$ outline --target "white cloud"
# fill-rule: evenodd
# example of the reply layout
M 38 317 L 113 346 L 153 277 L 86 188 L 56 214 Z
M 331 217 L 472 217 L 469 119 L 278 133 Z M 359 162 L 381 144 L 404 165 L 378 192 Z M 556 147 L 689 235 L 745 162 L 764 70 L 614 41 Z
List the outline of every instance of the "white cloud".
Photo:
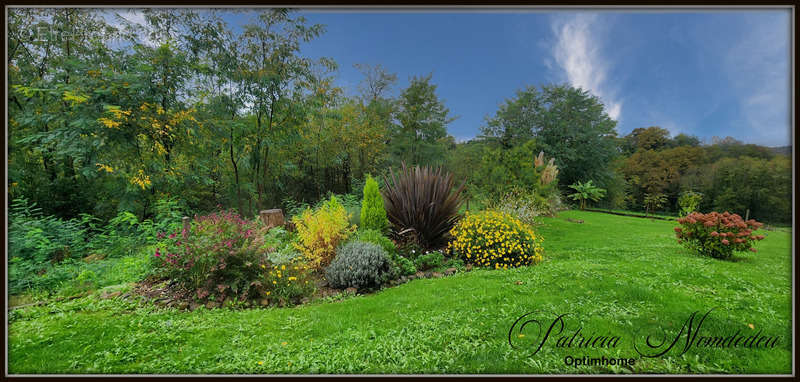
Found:
M 101 12 L 107 23 L 123 31 L 127 23 L 132 24 L 134 26 L 143 28 L 146 27 L 146 22 L 144 14 L 141 9 L 135 8 L 122 8 L 118 9 L 107 9 Z M 151 40 L 148 33 L 140 33 L 138 36 L 141 42 L 146 45 L 152 47 L 158 46 L 155 41 Z
M 743 28 L 746 32 L 741 40 L 730 48 L 725 59 L 725 71 L 734 88 L 740 94 L 739 105 L 753 142 L 768 145 L 791 145 L 790 94 L 789 48 L 788 43 L 790 35 L 788 14 L 782 13 L 773 15 L 767 19 L 759 18 L 759 22 L 749 19 L 744 24 Z
M 599 97 L 606 107 L 606 111 L 612 119 L 619 120 L 622 109 L 622 101 L 616 99 L 614 92 L 608 87 L 607 78 L 610 66 L 601 51 L 602 46 L 599 36 L 600 32 L 597 14 L 575 14 L 567 17 L 558 17 L 553 20 L 552 27 L 556 40 L 553 46 L 553 56 L 558 66 L 565 72 L 568 82 L 574 86 L 582 88 Z M 548 64 L 547 58 L 544 63 Z

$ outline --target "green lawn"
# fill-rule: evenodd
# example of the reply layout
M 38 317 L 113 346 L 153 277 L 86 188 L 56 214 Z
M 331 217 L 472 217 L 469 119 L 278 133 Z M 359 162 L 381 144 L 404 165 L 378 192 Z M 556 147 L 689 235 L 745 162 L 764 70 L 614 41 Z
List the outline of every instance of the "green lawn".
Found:
M 768 237 L 757 244 L 758 253 L 744 255 L 736 261 L 723 261 L 695 256 L 676 244 L 673 233 L 674 222 L 567 210 L 538 228 L 545 241 L 545 261 L 537 266 L 505 271 L 479 270 L 440 279 L 418 280 L 374 294 L 292 308 L 181 311 L 140 306 L 120 300 L 101 300 L 91 297 L 41 307 L 21 309 L 10 314 L 8 363 L 10 373 L 233 373 L 256 374 L 311 373 L 616 373 L 791 373 L 791 233 L 776 231 L 762 233 Z M 764 335 L 781 336 L 775 349 L 693 348 L 679 356 L 683 342 L 662 357 L 639 359 L 632 345 L 635 337 L 640 344 L 644 333 L 658 334 L 661 327 L 673 338 L 692 312 L 704 312 L 717 307 L 702 326 L 707 335 L 753 334 L 762 329 Z M 583 335 L 620 335 L 619 346 L 610 349 L 557 348 L 554 339 L 534 356 L 536 331 L 529 328 L 513 350 L 507 341 L 510 326 L 521 314 L 536 310 L 547 327 L 557 314 L 567 313 L 567 335 L 581 325 Z M 565 366 L 566 355 L 638 358 L 633 368 Z M 584 220 L 583 224 L 568 222 L 567 218 Z

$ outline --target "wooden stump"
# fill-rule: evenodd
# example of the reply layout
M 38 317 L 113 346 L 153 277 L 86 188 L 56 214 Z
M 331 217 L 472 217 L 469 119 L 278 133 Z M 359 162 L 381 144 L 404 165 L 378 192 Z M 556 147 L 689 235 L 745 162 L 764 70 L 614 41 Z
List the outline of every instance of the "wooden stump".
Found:
M 184 237 L 188 236 L 189 233 L 191 228 L 191 221 L 189 217 L 184 216 L 182 219 L 183 227 L 183 235 Z
M 281 209 L 271 209 L 269 210 L 264 210 L 260 211 L 260 217 L 263 223 L 269 228 L 284 226 L 285 222 L 284 220 L 284 216 Z

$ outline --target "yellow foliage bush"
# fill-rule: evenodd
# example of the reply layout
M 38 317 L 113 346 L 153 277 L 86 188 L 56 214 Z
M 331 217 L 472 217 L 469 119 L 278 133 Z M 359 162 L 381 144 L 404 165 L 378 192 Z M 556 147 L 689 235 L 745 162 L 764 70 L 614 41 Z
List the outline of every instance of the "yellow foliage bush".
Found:
M 335 256 L 337 247 L 345 241 L 349 236 L 355 232 L 355 226 L 351 226 L 349 222 L 349 214 L 333 195 L 330 200 L 326 202 L 316 211 L 309 209 L 296 216 L 292 220 L 296 227 L 298 240 L 293 244 L 296 249 L 301 252 L 311 267 L 318 270 L 329 265 Z
M 465 217 L 449 232 L 453 238 L 448 245 L 448 250 L 458 255 L 467 262 L 480 266 L 500 269 L 535 264 L 542 260 L 543 249 L 541 245 L 542 238 L 536 236 L 530 225 L 524 223 L 512 215 L 497 211 L 490 210 L 473 214 L 467 213 Z

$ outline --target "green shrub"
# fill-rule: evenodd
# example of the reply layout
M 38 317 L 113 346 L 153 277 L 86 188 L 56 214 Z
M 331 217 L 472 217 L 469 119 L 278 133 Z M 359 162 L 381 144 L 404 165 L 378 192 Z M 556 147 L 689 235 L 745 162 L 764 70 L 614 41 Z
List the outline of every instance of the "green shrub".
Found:
M 12 202 L 9 214 L 8 241 L 9 258 L 18 258 L 31 262 L 30 266 L 36 268 L 35 272 L 41 272 L 45 267 L 44 262 L 58 262 L 71 257 L 80 257 L 85 251 L 88 246 L 88 227 L 80 220 L 75 219 L 67 220 L 60 219 L 53 216 L 43 216 L 40 209 L 36 207 L 35 203 L 31 204 L 25 199 L 17 199 Z
M 553 216 L 555 213 L 554 205 L 548 199 L 533 192 L 519 187 L 513 187 L 511 190 L 499 197 L 493 199 L 487 204 L 487 208 L 509 214 L 516 217 L 526 224 L 533 225 L 542 224 L 539 220 L 539 216 Z
M 677 220 L 682 226 L 674 228 L 678 242 L 702 255 L 718 258 L 728 258 L 736 251 L 757 251 L 752 246 L 755 242 L 763 239 L 764 235 L 756 235 L 752 233 L 763 225 L 753 219 L 745 221 L 737 214 L 731 214 L 727 211 L 721 214 L 716 212 L 705 214 L 695 212 Z
M 555 158 L 545 158 L 544 153 L 540 151 L 535 140 L 529 140 L 523 144 L 515 145 L 511 148 L 495 147 L 487 145 L 483 148 L 480 161 L 472 170 L 470 179 L 481 193 L 492 199 L 496 199 L 518 187 L 528 190 L 548 200 L 558 195 L 558 184 L 557 177 L 559 170 L 555 163 Z
M 91 270 L 86 269 L 79 274 L 76 279 L 78 286 L 82 289 L 91 289 L 95 287 L 97 283 L 97 277 L 96 273 Z
M 292 243 L 288 243 L 283 246 L 278 248 L 273 251 L 268 253 L 267 256 L 269 263 L 276 265 L 287 264 L 297 260 L 302 260 L 303 257 L 301 253 L 296 250 L 291 244 Z
M 678 199 L 678 203 L 680 210 L 679 212 L 681 217 L 687 216 L 691 213 L 696 211 L 699 205 L 702 200 L 703 195 L 701 193 L 690 191 L 686 191 L 681 194 Z
M 414 274 L 418 271 L 413 261 L 407 258 L 402 257 L 398 257 L 395 261 L 397 266 L 398 266 L 400 275 L 404 275 L 406 276 Z
M 363 230 L 359 230 L 357 235 L 356 240 L 376 244 L 383 248 L 390 257 L 393 258 L 397 255 L 397 248 L 394 242 L 390 239 L 382 234 L 380 231 L 372 229 L 365 229 Z
M 371 230 L 375 230 L 382 232 L 390 225 L 385 211 L 383 198 L 380 193 L 378 183 L 368 174 L 363 190 L 363 199 L 361 207 L 360 216 L 361 228 Z
M 393 276 L 391 270 L 392 264 L 386 252 L 379 246 L 375 244 L 357 241 L 351 241 L 338 249 L 336 257 L 325 270 L 325 276 L 331 286 L 335 288 L 343 288 L 354 287 L 358 289 L 379 287 Z
M 444 262 L 444 255 L 440 252 L 437 251 L 433 252 L 427 253 L 418 257 L 414 262 L 418 270 L 426 270 L 442 266 Z
M 464 261 L 458 258 L 450 258 L 452 259 L 448 259 L 444 264 L 443 267 L 448 268 L 456 268 L 460 270 L 464 268 L 465 266 Z
M 387 216 L 394 229 L 394 234 L 404 241 L 414 242 L 425 248 L 437 249 L 446 245 L 449 238 L 449 231 L 460 217 L 458 212 L 463 200 L 464 184 L 454 189 L 454 180 L 452 174 L 443 172 L 441 168 L 435 170 L 428 167 L 422 167 L 417 166 L 412 169 L 407 168 L 403 162 L 401 171 L 397 174 L 391 171 L 388 179 L 384 182 L 385 186 L 383 192 Z

